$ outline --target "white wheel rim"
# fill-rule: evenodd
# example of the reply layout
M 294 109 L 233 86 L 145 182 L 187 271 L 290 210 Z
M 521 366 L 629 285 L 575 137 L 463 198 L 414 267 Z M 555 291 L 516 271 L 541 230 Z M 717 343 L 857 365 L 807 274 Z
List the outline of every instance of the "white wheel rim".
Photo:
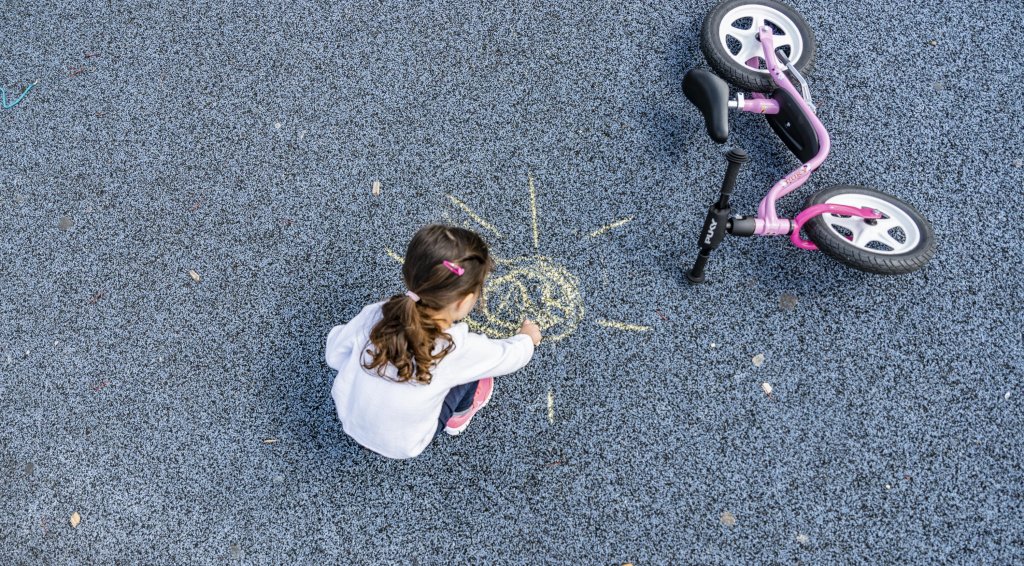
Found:
M 756 72 L 767 74 L 767 69 L 756 69 L 748 65 L 747 61 L 756 58 L 762 63 L 764 59 L 762 45 L 756 38 L 759 27 L 767 21 L 774 25 L 781 33 L 776 32 L 773 36 L 773 44 L 776 49 L 788 45 L 790 49 L 789 59 L 794 63 L 800 59 L 804 48 L 804 43 L 798 27 L 788 16 L 773 8 L 758 4 L 747 4 L 728 11 L 722 19 L 718 29 L 721 46 L 729 56 L 741 66 Z M 736 27 L 737 22 L 749 17 L 753 22 L 748 30 Z M 740 44 L 740 49 L 734 54 L 730 48 L 728 39 L 731 38 Z
M 826 213 L 820 217 L 836 235 L 857 248 L 872 253 L 886 255 L 898 255 L 912 250 L 921 242 L 921 231 L 919 226 L 907 212 L 893 203 L 878 197 L 854 193 L 847 193 L 830 197 L 825 203 L 871 208 L 881 212 L 884 216 L 873 223 L 867 219 Z M 903 232 L 903 241 L 899 240 L 897 229 Z M 885 246 L 890 249 L 879 248 L 878 245 Z

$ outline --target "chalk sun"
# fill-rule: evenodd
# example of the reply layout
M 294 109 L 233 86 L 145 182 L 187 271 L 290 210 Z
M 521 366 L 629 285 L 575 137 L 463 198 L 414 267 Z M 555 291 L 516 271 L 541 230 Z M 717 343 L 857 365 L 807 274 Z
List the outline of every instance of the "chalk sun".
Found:
M 472 330 L 494 337 L 506 336 L 518 330 L 524 317 L 533 320 L 541 329 L 546 341 L 559 341 L 571 335 L 585 319 L 585 307 L 579 291 L 579 279 L 554 259 L 540 254 L 540 238 L 534 179 L 528 174 L 528 184 L 532 225 L 533 254 L 514 258 L 495 257 L 496 271 L 487 279 L 480 301 L 466 321 Z M 449 200 L 476 224 L 500 239 L 505 238 L 497 228 L 456 196 L 449 195 Z M 597 324 L 604 327 L 633 332 L 646 332 L 652 329 L 647 326 L 603 319 L 597 319 Z M 595 238 L 630 222 L 634 217 L 626 217 L 592 231 L 587 237 Z M 400 264 L 404 258 L 388 248 L 385 253 Z

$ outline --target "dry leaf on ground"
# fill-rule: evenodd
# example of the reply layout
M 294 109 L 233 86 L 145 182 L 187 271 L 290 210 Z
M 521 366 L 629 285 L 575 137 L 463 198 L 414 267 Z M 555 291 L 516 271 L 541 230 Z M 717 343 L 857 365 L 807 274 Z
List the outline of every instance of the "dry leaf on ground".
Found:
M 80 524 L 81 518 L 78 512 L 73 512 L 70 517 L 70 523 L 73 528 L 76 528 Z

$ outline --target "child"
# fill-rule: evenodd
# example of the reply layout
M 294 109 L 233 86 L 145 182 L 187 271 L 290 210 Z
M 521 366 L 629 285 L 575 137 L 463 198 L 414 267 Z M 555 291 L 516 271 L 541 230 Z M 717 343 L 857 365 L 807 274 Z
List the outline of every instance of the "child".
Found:
M 466 323 L 458 322 L 470 313 L 482 291 L 484 281 L 494 265 L 484 241 L 471 230 L 433 224 L 417 231 L 408 247 L 402 272 L 407 292 L 364 308 L 351 322 L 331 329 L 326 342 L 326 363 L 338 372 L 331 391 L 344 431 L 361 445 L 389 458 L 409 458 L 419 455 L 442 429 L 452 436 L 462 432 L 477 411 L 489 402 L 493 388 L 492 377 L 512 373 L 528 363 L 541 339 L 539 328 L 527 319 L 516 336 L 496 341 L 469 331 Z

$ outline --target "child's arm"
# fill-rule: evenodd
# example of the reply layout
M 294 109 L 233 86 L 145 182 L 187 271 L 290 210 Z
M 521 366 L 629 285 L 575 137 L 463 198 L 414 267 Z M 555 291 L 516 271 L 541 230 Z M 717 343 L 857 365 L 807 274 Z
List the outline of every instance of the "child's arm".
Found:
M 514 372 L 526 365 L 531 359 L 534 352 L 534 341 L 528 334 L 521 334 L 505 339 L 491 339 L 479 334 L 468 333 L 466 340 L 459 348 L 464 351 L 458 360 L 457 384 L 468 383 L 486 377 L 492 377 L 504 375 Z
M 354 333 L 353 329 L 356 325 L 351 322 L 347 324 L 336 326 L 331 330 L 327 337 L 325 351 L 325 357 L 327 365 L 336 370 L 340 370 L 343 363 L 351 355 L 353 347 L 353 337 Z
M 325 354 L 326 363 L 335 370 L 340 370 L 342 366 L 351 355 L 358 341 L 356 339 L 369 333 L 368 326 L 372 320 L 372 315 L 381 303 L 376 303 L 365 308 L 347 324 L 336 326 L 330 331 L 326 341 Z

